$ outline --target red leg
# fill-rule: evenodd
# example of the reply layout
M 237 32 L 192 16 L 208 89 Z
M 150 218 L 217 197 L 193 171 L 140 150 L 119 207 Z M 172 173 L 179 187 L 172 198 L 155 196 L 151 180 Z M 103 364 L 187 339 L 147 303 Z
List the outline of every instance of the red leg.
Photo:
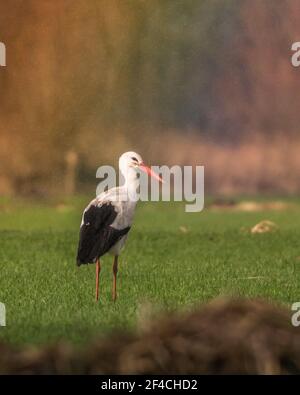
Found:
M 96 262 L 96 290 L 95 297 L 96 301 L 98 301 L 99 295 L 99 279 L 101 268 L 100 262 L 99 258 Z
M 117 281 L 118 263 L 118 256 L 116 256 L 114 257 L 113 270 L 113 284 L 112 297 L 114 302 L 116 301 L 117 295 Z

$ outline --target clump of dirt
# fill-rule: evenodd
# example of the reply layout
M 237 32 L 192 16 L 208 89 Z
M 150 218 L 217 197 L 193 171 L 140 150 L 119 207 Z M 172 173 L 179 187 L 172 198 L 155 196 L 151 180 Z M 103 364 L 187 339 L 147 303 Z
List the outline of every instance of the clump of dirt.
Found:
M 183 225 L 179 227 L 180 232 L 185 234 L 189 232 L 189 230 L 185 225 L 184 227 Z
M 260 233 L 264 233 L 273 232 L 279 229 L 277 225 L 273 222 L 268 220 L 264 220 L 260 222 L 250 229 L 252 234 Z
M 115 334 L 105 338 L 102 337 L 82 349 L 61 343 L 51 347 L 14 349 L 4 344 L 0 344 L 0 373 L 59 374 L 122 374 L 233 374 L 300 374 L 300 329 L 292 326 L 290 310 L 259 300 L 218 299 L 191 312 L 171 314 L 152 320 L 147 328 L 134 334 L 127 333 Z

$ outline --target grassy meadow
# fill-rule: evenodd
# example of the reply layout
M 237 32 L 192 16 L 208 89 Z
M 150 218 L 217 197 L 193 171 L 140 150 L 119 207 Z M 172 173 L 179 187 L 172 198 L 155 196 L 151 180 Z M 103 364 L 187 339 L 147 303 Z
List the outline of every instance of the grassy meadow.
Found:
M 46 204 L 0 199 L 0 301 L 5 303 L 7 312 L 7 327 L 0 327 L 0 339 L 14 343 L 46 343 L 61 339 L 66 339 L 76 343 L 83 343 L 97 334 L 119 329 L 135 327 L 142 308 L 150 303 L 154 309 L 186 309 L 219 296 L 232 295 L 251 297 L 262 297 L 289 305 L 300 299 L 300 202 L 296 200 L 287 201 L 284 209 L 259 206 L 248 211 L 233 207 L 213 208 L 208 204 L 202 213 L 185 213 L 183 203 L 141 203 L 125 249 L 121 255 L 118 282 L 118 301 L 114 304 L 111 300 L 112 272 L 112 256 L 104 256 L 100 281 L 100 299 L 98 303 L 94 302 L 95 265 L 75 267 L 75 259 L 81 213 L 89 199 L 85 197 L 71 200 L 54 201 Z M 278 224 L 277 231 L 260 234 L 252 234 L 249 229 L 265 218 Z

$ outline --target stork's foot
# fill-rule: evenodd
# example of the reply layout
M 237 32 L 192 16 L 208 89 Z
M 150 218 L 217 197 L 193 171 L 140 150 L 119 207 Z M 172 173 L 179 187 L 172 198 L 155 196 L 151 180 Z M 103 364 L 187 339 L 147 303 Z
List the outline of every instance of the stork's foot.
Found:
M 95 301 L 97 302 L 99 298 L 99 280 L 101 268 L 100 260 L 98 259 L 96 262 L 96 286 L 95 297 Z
M 112 296 L 113 302 L 115 302 L 117 298 L 117 281 L 118 263 L 118 256 L 116 256 L 114 257 L 113 270 L 113 283 Z

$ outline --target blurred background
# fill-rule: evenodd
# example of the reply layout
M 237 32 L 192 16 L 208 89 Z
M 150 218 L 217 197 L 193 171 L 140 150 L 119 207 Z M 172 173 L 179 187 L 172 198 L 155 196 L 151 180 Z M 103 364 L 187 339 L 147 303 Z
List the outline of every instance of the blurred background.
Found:
M 222 195 L 247 194 L 271 194 L 292 195 L 300 192 L 300 139 L 298 130 L 300 101 L 300 70 L 291 65 L 291 43 L 300 40 L 300 3 L 296 0 L 86 0 L 2 0 L 0 4 L 0 41 L 5 42 L 7 53 L 7 67 L 0 67 L 0 194 L 44 197 L 60 193 L 71 194 L 81 192 L 96 184 L 95 171 L 102 164 L 116 164 L 118 156 L 125 150 L 136 150 L 151 164 L 205 165 L 207 192 Z

